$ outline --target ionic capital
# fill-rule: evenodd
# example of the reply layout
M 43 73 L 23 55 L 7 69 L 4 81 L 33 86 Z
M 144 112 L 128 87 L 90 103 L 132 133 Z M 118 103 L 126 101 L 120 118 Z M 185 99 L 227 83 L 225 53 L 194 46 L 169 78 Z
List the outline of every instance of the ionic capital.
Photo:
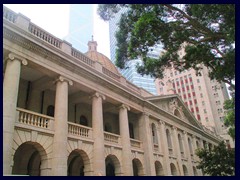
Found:
M 19 60 L 23 65 L 27 65 L 28 63 L 28 61 L 24 58 L 16 54 L 11 52 L 10 54 L 9 52 L 8 59 L 8 60 L 12 60 L 11 61 L 15 60 Z
M 162 125 L 165 125 L 165 122 L 161 120 L 158 122 Z
M 145 116 L 149 117 L 151 115 L 147 112 L 143 112 L 142 115 Z
M 67 82 L 71 87 L 73 85 L 73 81 L 61 75 L 53 82 L 55 83 L 59 81 L 62 82 Z
M 119 109 L 127 109 L 129 112 L 130 108 L 130 107 L 124 104 L 123 104 L 119 106 Z
M 90 97 L 90 98 L 97 97 L 98 98 L 102 98 L 102 100 L 105 100 L 106 99 L 105 95 L 102 94 L 98 92 L 96 92 L 91 96 Z
M 173 126 L 172 127 L 173 130 L 177 130 L 177 127 Z

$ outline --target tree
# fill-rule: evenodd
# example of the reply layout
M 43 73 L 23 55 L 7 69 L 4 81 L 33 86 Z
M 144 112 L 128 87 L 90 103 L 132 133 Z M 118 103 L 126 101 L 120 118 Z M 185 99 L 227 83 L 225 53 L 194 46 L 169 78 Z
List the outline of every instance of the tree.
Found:
M 235 93 L 232 93 L 232 99 L 226 100 L 225 99 L 224 105 L 224 109 L 227 111 L 226 114 L 224 121 L 224 125 L 228 127 L 228 133 L 234 140 L 235 138 Z
M 233 82 L 235 79 L 235 4 L 188 4 L 184 5 L 162 4 L 102 4 L 98 6 L 98 14 L 105 20 L 110 20 L 116 13 L 125 7 L 125 11 L 122 15 L 119 24 L 119 29 L 116 34 L 117 43 L 116 58 L 116 65 L 120 68 L 124 68 L 125 63 L 131 59 L 140 58 L 143 60 L 143 65 L 138 66 L 138 72 L 142 74 L 148 74 L 157 78 L 162 78 L 164 69 L 171 66 L 173 64 L 176 69 L 180 71 L 191 68 L 195 69 L 198 75 L 201 75 L 201 65 L 205 65 L 209 70 L 209 78 L 229 84 L 232 88 L 236 88 Z M 148 54 L 156 44 L 162 44 L 165 53 L 157 59 L 149 58 Z M 181 58 L 178 52 L 184 47 L 186 54 Z
M 202 169 L 203 173 L 213 176 L 230 176 L 235 175 L 235 150 L 233 149 L 227 149 L 226 146 L 223 141 L 219 144 L 219 145 L 213 148 L 213 150 L 203 149 L 199 149 L 196 151 L 196 155 L 200 158 L 199 166 L 198 164 L 197 168 Z

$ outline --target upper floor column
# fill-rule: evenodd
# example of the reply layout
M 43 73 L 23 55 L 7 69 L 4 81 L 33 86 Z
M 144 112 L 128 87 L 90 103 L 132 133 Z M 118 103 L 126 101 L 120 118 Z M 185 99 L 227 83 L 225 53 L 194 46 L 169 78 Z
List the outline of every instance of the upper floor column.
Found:
M 172 127 L 173 135 L 173 139 L 174 143 L 173 144 L 175 153 L 174 151 L 174 153 L 176 156 L 178 160 L 179 166 L 179 170 L 182 176 L 183 175 L 184 175 L 182 167 L 181 149 L 179 145 L 180 143 L 178 139 L 177 127 L 173 126 Z
M 188 167 L 189 171 L 189 175 L 193 175 L 193 169 L 192 160 L 191 156 L 190 149 L 188 141 L 188 136 L 186 131 L 183 131 L 184 137 L 184 145 L 185 151 L 188 159 L 188 163 L 189 169 Z
M 161 146 L 163 147 L 164 157 L 164 161 L 163 165 L 164 163 L 163 169 L 164 167 L 164 175 L 171 175 L 170 165 L 169 156 L 168 144 L 167 140 L 166 131 L 166 127 L 165 122 L 160 120 L 160 124 L 159 122 L 160 128 L 160 136 L 162 137 Z
M 129 129 L 128 116 L 128 112 L 130 109 L 131 108 L 123 104 L 119 108 L 119 118 L 120 128 L 120 132 L 122 147 L 122 156 L 123 168 L 123 172 L 125 176 L 132 176 L 133 174 L 132 160 L 131 149 L 130 140 Z
M 143 112 L 140 118 L 139 126 L 140 132 L 140 139 L 142 140 L 143 144 L 144 154 L 145 164 L 146 174 L 150 175 L 151 176 L 156 176 L 155 165 L 154 167 L 153 151 L 153 147 L 152 134 L 150 126 L 149 118 L 149 114 Z
M 12 170 L 12 156 L 12 149 L 13 139 L 14 129 L 14 125 L 16 118 L 16 110 L 18 94 L 19 85 L 21 68 L 21 64 L 26 65 L 27 65 L 27 60 L 11 52 L 8 56 L 4 77 L 3 88 L 3 138 L 4 138 L 3 142 L 8 142 L 3 145 L 3 174 L 11 174 Z
M 67 152 L 67 148 L 68 126 L 68 85 L 73 85 L 72 81 L 62 76 L 60 76 L 55 80 L 56 86 L 55 106 L 54 121 L 54 134 L 53 145 L 52 166 L 52 175 L 57 176 L 67 176 L 67 156 L 68 156 Z
M 105 100 L 105 96 L 97 92 L 92 96 L 92 121 L 93 133 L 94 143 L 94 147 L 93 154 L 94 152 L 93 158 L 94 156 L 93 163 L 94 175 L 97 176 L 104 176 L 106 175 L 105 168 L 105 164 L 104 145 L 104 141 L 103 122 L 103 110 L 102 101 Z

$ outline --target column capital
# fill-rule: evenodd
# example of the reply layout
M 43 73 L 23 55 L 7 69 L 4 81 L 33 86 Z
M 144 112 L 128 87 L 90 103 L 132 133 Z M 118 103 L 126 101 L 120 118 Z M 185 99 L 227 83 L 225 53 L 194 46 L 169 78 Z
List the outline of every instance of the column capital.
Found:
M 175 130 L 179 129 L 175 126 L 172 126 L 173 131 L 174 130 Z
M 129 112 L 130 108 L 130 107 L 124 104 L 123 104 L 119 106 L 119 109 L 127 109 Z
M 187 130 L 186 132 L 184 129 L 183 134 L 186 134 L 187 136 Z
M 54 82 L 55 83 L 59 81 L 62 82 L 67 82 L 71 87 L 73 85 L 73 81 L 61 75 L 59 76 L 58 76 Z
M 106 96 L 98 92 L 95 92 L 94 94 L 90 96 L 90 98 L 97 97 L 98 98 L 102 98 L 102 100 L 105 100 L 106 98 Z
M 163 125 L 165 125 L 165 122 L 161 120 L 158 122 Z
M 142 112 L 142 115 L 149 117 L 151 115 L 147 112 Z
M 11 52 L 10 54 L 9 52 L 8 59 L 8 60 L 12 60 L 11 61 L 15 60 L 19 60 L 23 65 L 27 65 L 28 63 L 28 61 L 24 58 L 16 54 Z

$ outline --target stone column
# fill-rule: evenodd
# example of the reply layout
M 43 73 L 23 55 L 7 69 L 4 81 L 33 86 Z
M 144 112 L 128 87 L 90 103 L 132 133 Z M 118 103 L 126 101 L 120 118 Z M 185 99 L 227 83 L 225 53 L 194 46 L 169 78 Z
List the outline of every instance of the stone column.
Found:
M 27 61 L 21 57 L 15 54 L 11 53 L 9 53 L 4 76 L 3 89 L 3 144 L 3 174 L 7 175 L 12 173 L 13 153 L 12 149 L 14 132 L 14 125 L 17 117 L 16 116 L 16 112 L 18 93 L 20 76 L 21 66 L 21 62 L 23 65 L 27 65 Z
M 192 138 L 192 142 L 193 152 L 193 156 L 195 160 L 197 160 L 196 149 L 197 149 L 196 138 L 193 134 Z
M 140 118 L 139 123 L 140 134 L 140 138 L 143 143 L 144 156 L 145 164 L 146 174 L 149 176 L 156 176 L 155 166 L 154 162 L 153 153 L 153 147 L 152 134 L 150 125 L 149 120 L 149 116 L 147 113 L 143 113 Z
M 131 152 L 131 148 L 129 131 L 128 114 L 128 112 L 127 111 L 131 109 L 129 107 L 125 105 L 121 105 L 119 108 L 119 116 L 120 132 L 122 147 L 122 157 L 123 171 L 123 175 L 128 176 L 133 176 L 132 155 Z
M 169 176 L 167 175 L 171 175 L 170 163 L 169 158 L 169 153 L 167 139 L 166 132 L 165 123 L 164 121 L 160 121 L 160 134 L 162 138 L 161 145 L 163 148 L 164 156 L 163 160 L 164 159 L 163 167 L 164 169 L 164 175 Z
M 55 176 L 67 176 L 67 160 L 68 156 L 67 147 L 68 125 L 68 84 L 73 86 L 73 82 L 62 76 L 58 76 L 60 77 L 55 81 L 56 83 L 56 89 L 55 104 L 54 125 L 54 134 L 53 145 L 52 166 L 52 175 Z
M 187 156 L 188 162 L 188 171 L 190 176 L 193 176 L 194 175 L 193 170 L 192 161 L 189 147 L 188 140 L 188 136 L 186 131 L 183 132 L 184 136 L 184 148 Z
M 163 147 L 161 146 L 162 138 L 164 138 L 160 136 L 160 130 L 161 132 L 159 124 L 159 122 L 156 126 L 157 135 L 157 139 L 158 141 L 157 140 L 158 144 L 158 149 L 161 154 L 163 154 L 164 150 L 163 152 Z
M 92 97 L 92 122 L 93 132 L 94 144 L 93 166 L 94 172 L 94 176 L 104 176 L 106 175 L 105 168 L 105 161 L 104 144 L 104 140 L 103 121 L 103 115 L 102 100 L 105 100 L 105 96 L 98 93 L 95 93 Z
M 184 175 L 182 165 L 181 155 L 181 151 L 179 145 L 178 137 L 177 132 L 177 128 L 173 126 L 172 128 L 173 134 L 173 143 L 174 141 L 173 146 L 175 156 L 176 154 L 177 160 L 179 171 L 179 175 Z

